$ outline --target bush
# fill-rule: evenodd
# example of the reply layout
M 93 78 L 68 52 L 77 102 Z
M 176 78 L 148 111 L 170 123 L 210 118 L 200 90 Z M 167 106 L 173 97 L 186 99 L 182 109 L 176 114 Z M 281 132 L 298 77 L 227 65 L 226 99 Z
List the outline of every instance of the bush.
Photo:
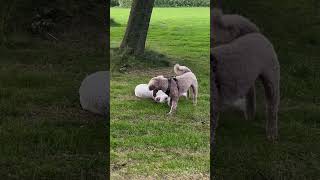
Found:
M 80 1 L 76 0 L 44 0 L 40 1 L 30 0 L 17 0 L 11 1 L 7 0 L 5 4 L 0 7 L 0 17 L 2 14 L 5 16 L 0 18 L 0 41 L 14 33 L 27 32 L 32 32 L 38 34 L 44 32 L 64 33 L 68 31 L 77 32 L 81 30 L 96 29 L 100 29 L 103 25 L 101 18 L 102 15 L 105 10 L 103 4 L 103 2 L 95 0 Z
M 118 0 L 119 6 L 122 7 L 131 7 L 132 3 L 132 0 Z
M 155 6 L 158 7 L 206 7 L 210 6 L 210 0 L 155 0 Z
M 155 0 L 155 7 L 209 7 L 210 5 L 210 0 Z M 120 8 L 121 7 L 131 7 L 132 1 L 133 0 L 118 0 Z
M 119 6 L 119 1 L 117 0 L 110 0 L 110 5 L 111 7 L 118 6 Z

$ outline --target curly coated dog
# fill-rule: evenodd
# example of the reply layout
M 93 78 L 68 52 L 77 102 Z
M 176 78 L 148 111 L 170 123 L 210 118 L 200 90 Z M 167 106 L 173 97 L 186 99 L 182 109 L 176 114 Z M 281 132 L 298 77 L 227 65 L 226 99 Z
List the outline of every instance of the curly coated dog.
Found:
M 195 105 L 197 104 L 198 88 L 198 84 L 197 79 L 194 73 L 188 68 L 184 66 L 183 65 L 180 69 L 178 64 L 174 68 L 175 73 L 179 76 L 167 78 L 161 75 L 153 78 L 149 81 L 148 86 L 149 86 L 149 90 L 153 90 L 154 96 L 157 91 L 161 90 L 167 94 L 170 98 L 170 110 L 169 115 L 176 111 L 178 101 L 180 96 L 186 96 L 187 93 L 189 89 L 191 89 L 193 101 L 194 106 Z
M 255 85 L 256 80 L 261 80 L 265 89 L 266 109 L 266 135 L 269 140 L 275 140 L 278 135 L 278 109 L 280 98 L 280 67 L 276 53 L 270 41 L 263 35 L 259 31 L 256 25 L 244 17 L 237 15 L 223 15 L 221 10 L 214 9 L 212 13 L 212 27 L 211 31 L 212 35 L 211 59 L 213 65 L 212 72 L 215 77 L 215 82 L 218 92 L 218 111 L 226 105 L 232 104 L 241 98 L 245 98 L 245 117 L 248 119 L 254 119 L 256 108 Z

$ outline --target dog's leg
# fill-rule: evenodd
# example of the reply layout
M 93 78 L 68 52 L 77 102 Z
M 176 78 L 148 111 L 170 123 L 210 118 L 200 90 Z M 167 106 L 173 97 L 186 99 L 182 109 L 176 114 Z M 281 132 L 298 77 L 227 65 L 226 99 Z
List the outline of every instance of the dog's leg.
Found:
M 249 90 L 246 96 L 245 103 L 246 101 L 246 106 L 245 111 L 246 119 L 251 120 L 253 120 L 255 118 L 256 108 L 256 98 L 255 89 L 255 85 L 253 85 Z
M 189 90 L 188 88 L 187 93 L 186 100 L 187 98 L 187 101 L 190 96 L 190 88 Z
M 183 96 L 187 99 L 185 100 L 188 100 L 189 93 L 189 89 L 187 92 L 180 95 L 180 97 Z
M 167 103 L 170 108 L 171 106 L 171 98 L 169 96 L 168 99 Z
M 196 105 L 197 103 L 197 98 L 198 90 L 196 86 L 195 85 L 191 85 L 192 96 L 193 100 L 193 104 Z
M 262 75 L 262 79 L 265 91 L 266 107 L 266 118 L 267 116 L 266 123 L 266 130 L 267 138 L 272 141 L 276 140 L 278 136 L 278 115 L 277 117 L 279 103 L 280 99 L 279 80 L 280 78 L 279 72 L 270 71 L 269 74 L 264 74 Z
M 171 104 L 171 108 L 169 113 L 168 114 L 168 115 L 172 115 L 176 110 L 177 106 L 177 101 L 172 101 Z

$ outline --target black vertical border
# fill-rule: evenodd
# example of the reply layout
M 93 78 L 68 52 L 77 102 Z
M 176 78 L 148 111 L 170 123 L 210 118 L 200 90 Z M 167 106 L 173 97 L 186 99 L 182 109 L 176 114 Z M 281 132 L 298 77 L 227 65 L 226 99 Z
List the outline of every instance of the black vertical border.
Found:
M 218 118 L 217 102 L 218 98 L 218 91 L 217 87 L 216 78 L 217 60 L 212 53 L 211 49 L 215 46 L 213 41 L 214 37 L 213 30 L 213 23 L 212 23 L 214 20 L 212 16 L 214 8 L 221 8 L 221 6 L 222 0 L 211 0 L 210 3 L 210 179 L 216 179 L 215 168 L 216 145 L 215 137 Z
M 107 160 L 106 165 L 106 179 L 110 180 L 110 0 L 103 0 L 104 12 L 104 22 L 103 29 L 104 27 L 106 32 L 105 41 L 106 41 L 104 45 L 105 47 L 105 52 L 107 63 L 107 71 L 109 71 L 109 75 L 107 85 L 108 85 L 107 94 L 108 99 L 107 106 L 107 112 L 105 117 L 106 125 L 106 151 Z

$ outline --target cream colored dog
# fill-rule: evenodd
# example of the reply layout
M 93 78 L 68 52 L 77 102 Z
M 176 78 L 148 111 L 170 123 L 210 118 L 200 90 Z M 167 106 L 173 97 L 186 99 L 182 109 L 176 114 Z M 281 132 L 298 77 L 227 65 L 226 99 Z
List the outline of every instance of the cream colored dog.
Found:
M 167 78 L 161 75 L 153 78 L 149 81 L 148 86 L 149 86 L 149 90 L 153 90 L 154 94 L 154 96 L 156 95 L 157 91 L 161 90 L 167 94 L 170 98 L 170 106 L 171 108 L 169 113 L 167 114 L 171 114 L 176 110 L 179 97 L 185 95 L 191 87 L 193 103 L 195 105 L 197 104 L 198 88 L 198 84 L 197 79 L 194 73 L 188 68 L 190 71 L 182 73 L 181 71 L 183 71 L 187 69 L 183 67 L 184 68 L 179 69 L 177 64 L 174 68 L 175 72 L 180 74 L 182 74 L 175 77 L 173 77 Z

